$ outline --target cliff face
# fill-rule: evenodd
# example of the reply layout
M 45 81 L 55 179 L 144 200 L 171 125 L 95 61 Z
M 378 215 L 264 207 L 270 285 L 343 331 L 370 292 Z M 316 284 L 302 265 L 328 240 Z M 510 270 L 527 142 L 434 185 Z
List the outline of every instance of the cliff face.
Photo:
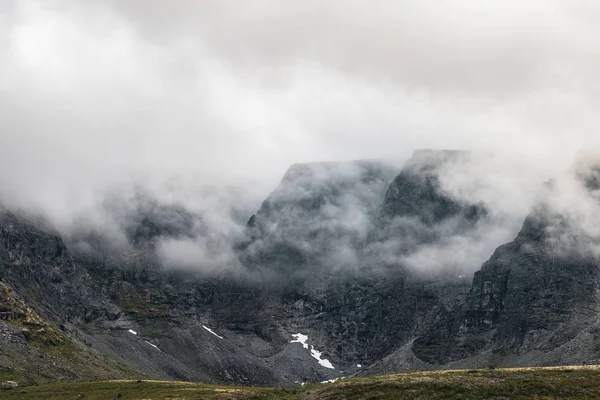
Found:
M 586 326 L 596 322 L 599 296 L 598 261 L 594 250 L 599 244 L 597 237 L 581 228 L 581 221 L 576 221 L 571 208 L 557 208 L 555 204 L 563 194 L 552 184 L 548 184 L 545 196 L 526 219 L 521 230 L 513 242 L 500 247 L 475 275 L 467 306 L 466 316 L 468 330 L 474 332 L 495 330 L 494 347 L 522 354 L 533 350 L 548 351 L 563 345 L 576 337 Z M 578 182 L 591 204 L 596 202 L 593 185 L 597 176 L 594 172 L 587 178 Z
M 577 211 L 564 202 L 564 193 L 553 183 L 549 183 L 538 204 L 524 222 L 521 230 L 513 241 L 499 247 L 474 275 L 471 288 L 465 302 L 455 313 L 442 315 L 436 324 L 414 341 L 411 349 L 415 356 L 431 365 L 524 365 L 547 365 L 587 362 L 598 359 L 598 338 L 599 274 L 597 253 L 598 237 L 583 228 Z M 593 207 L 596 199 L 594 182 L 598 176 L 595 172 L 574 184 L 582 190 L 581 195 L 590 197 L 583 203 Z
M 593 259 L 574 254 L 562 254 L 553 248 L 548 236 L 543 217 L 532 215 L 526 221 L 522 230 L 514 241 L 499 248 L 489 261 L 474 276 L 472 288 L 467 304 L 467 313 L 468 327 L 475 330 L 485 330 L 497 326 L 499 345 L 521 345 L 531 331 L 550 330 L 570 319 L 573 313 L 585 314 L 589 312 L 595 313 L 597 307 L 598 265 Z
M 387 220 L 402 216 L 414 216 L 423 224 L 429 226 L 437 224 L 451 218 L 462 217 L 465 223 L 476 222 L 479 217 L 485 215 L 485 210 L 483 206 L 478 204 L 465 204 L 453 198 L 450 194 L 443 191 L 440 185 L 440 173 L 451 164 L 469 163 L 470 153 L 461 151 L 442 151 L 420 150 L 415 153 L 391 184 L 385 196 L 382 212 L 382 217 Z

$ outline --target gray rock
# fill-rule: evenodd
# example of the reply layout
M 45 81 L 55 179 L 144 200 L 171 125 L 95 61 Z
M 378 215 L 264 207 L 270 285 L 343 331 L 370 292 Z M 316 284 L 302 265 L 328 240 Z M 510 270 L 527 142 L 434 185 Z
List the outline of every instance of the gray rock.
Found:
M 4 381 L 0 383 L 0 389 L 5 390 L 10 390 L 18 388 L 18 383 L 14 381 Z

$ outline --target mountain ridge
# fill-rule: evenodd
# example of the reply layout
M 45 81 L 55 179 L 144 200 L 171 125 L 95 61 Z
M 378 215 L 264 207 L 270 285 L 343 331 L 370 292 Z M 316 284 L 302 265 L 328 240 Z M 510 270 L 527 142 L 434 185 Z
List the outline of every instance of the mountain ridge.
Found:
M 475 366 L 532 365 L 593 360 L 600 351 L 597 323 L 588 321 L 596 309 L 597 264 L 574 258 L 559 259 L 547 252 L 545 212 L 530 213 L 513 242 L 501 245 L 472 278 L 453 264 L 425 274 L 416 270 L 410 258 L 436 246 L 452 246 L 454 238 L 464 241 L 479 234 L 490 222 L 487 206 L 458 198 L 442 186 L 439 175 L 452 165 L 471 162 L 469 152 L 420 150 L 401 171 L 376 161 L 295 165 L 288 170 L 279 185 L 249 220 L 243 241 L 231 247 L 244 270 L 243 274 L 225 270 L 213 275 L 164 267 L 155 247 L 164 238 L 194 237 L 200 217 L 181 208 L 159 206 L 140 213 L 126 225 L 130 249 L 118 257 L 89 257 L 68 247 L 56 231 L 41 229 L 41 221 L 31 221 L 5 210 L 0 219 L 0 278 L 44 318 L 74 340 L 129 370 L 164 379 L 201 380 L 218 383 L 289 386 L 301 381 L 321 381 L 345 375 Z M 577 347 L 562 359 L 558 350 L 570 344 Z M 307 335 L 308 344 L 293 343 L 296 334 Z M 546 275 L 545 285 L 538 288 L 539 277 Z M 15 371 L 15 363 L 0 366 Z

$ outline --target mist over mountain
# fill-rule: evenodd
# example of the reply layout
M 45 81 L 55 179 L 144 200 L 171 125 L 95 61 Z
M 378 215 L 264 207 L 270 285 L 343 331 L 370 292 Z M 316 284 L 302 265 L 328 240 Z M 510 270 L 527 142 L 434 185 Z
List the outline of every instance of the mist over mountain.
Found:
M 170 5 L 162 1 L 94 2 L 11 0 L 2 3 L 0 41 L 1 169 L 0 186 L 4 202 L 43 211 L 61 223 L 76 211 L 94 206 L 112 186 L 125 184 L 126 190 L 139 183 L 155 187 L 175 179 L 187 189 L 172 196 L 188 198 L 198 187 L 232 185 L 250 192 L 258 203 L 266 197 L 291 163 L 384 158 L 399 166 L 418 148 L 466 149 L 498 154 L 508 163 L 522 165 L 517 174 L 497 178 L 544 181 L 569 168 L 580 148 L 590 148 L 597 140 L 597 61 L 587 49 L 595 47 L 597 25 L 592 19 L 597 7 L 587 2 L 553 1 L 508 2 L 498 11 L 468 2 L 420 3 L 338 6 L 311 1 L 298 6 L 265 0 L 248 7 L 229 2 Z
M 64 380 L 148 377 L 233 384 L 290 386 L 346 376 L 423 369 L 548 365 L 594 362 L 600 358 L 598 307 L 600 240 L 599 78 L 600 6 L 587 1 L 510 1 L 497 5 L 472 1 L 342 2 L 237 1 L 169 2 L 161 0 L 128 1 L 6 0 L 0 6 L 0 376 L 31 383 Z
M 221 209 L 235 229 L 227 230 L 211 216 L 183 202 L 169 202 L 142 190 L 108 193 L 93 215 L 104 215 L 111 224 L 99 225 L 77 218 L 64 237 L 43 217 L 4 208 L 2 224 L 2 280 L 12 293 L 39 313 L 47 325 L 30 325 L 24 341 L 19 330 L 6 330 L 9 340 L 24 348 L 38 340 L 52 347 L 71 341 L 95 357 L 105 357 L 129 369 L 164 378 L 243 384 L 292 385 L 296 382 L 328 380 L 340 374 L 371 373 L 450 366 L 541 365 L 591 360 L 596 358 L 594 313 L 598 241 L 592 226 L 583 223 L 597 213 L 597 169 L 585 159 L 548 184 L 537 184 L 528 215 L 522 216 L 491 195 L 504 190 L 505 181 L 481 180 L 475 170 L 500 165 L 493 155 L 459 151 L 418 150 L 400 170 L 379 161 L 292 164 L 277 187 L 246 222 L 234 223 L 237 210 Z M 15 356 L 15 344 L 6 346 L 7 368 L 12 370 L 25 356 Z M 5 307 L 6 328 L 25 317 L 12 306 Z M 104 370 L 94 369 L 85 376 L 119 376 L 106 365 Z M 49 339 L 47 327 L 59 326 L 65 339 Z M 22 378 L 37 382 L 36 371 L 28 371 Z M 66 372 L 73 369 L 69 359 L 62 361 Z M 52 375 L 43 362 L 38 369 Z M 571 346 L 572 350 L 564 353 L 561 346 Z

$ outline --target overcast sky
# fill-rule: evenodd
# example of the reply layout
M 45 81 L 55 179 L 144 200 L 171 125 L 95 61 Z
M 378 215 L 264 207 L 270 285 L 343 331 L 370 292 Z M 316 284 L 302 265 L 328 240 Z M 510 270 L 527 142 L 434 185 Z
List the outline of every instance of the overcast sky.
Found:
M 152 180 L 184 176 L 196 185 L 230 183 L 259 187 L 267 194 L 292 162 L 378 158 L 402 161 L 416 148 L 460 148 L 490 151 L 531 163 L 531 167 L 548 173 L 568 166 L 579 148 L 591 149 L 600 140 L 600 3 L 594 1 L 560 0 L 489 1 L 485 0 L 344 1 L 228 0 L 179 1 L 169 0 L 52 1 L 4 0 L 0 2 L 0 196 L 7 202 L 40 205 L 66 212 L 104 186 L 141 177 Z

